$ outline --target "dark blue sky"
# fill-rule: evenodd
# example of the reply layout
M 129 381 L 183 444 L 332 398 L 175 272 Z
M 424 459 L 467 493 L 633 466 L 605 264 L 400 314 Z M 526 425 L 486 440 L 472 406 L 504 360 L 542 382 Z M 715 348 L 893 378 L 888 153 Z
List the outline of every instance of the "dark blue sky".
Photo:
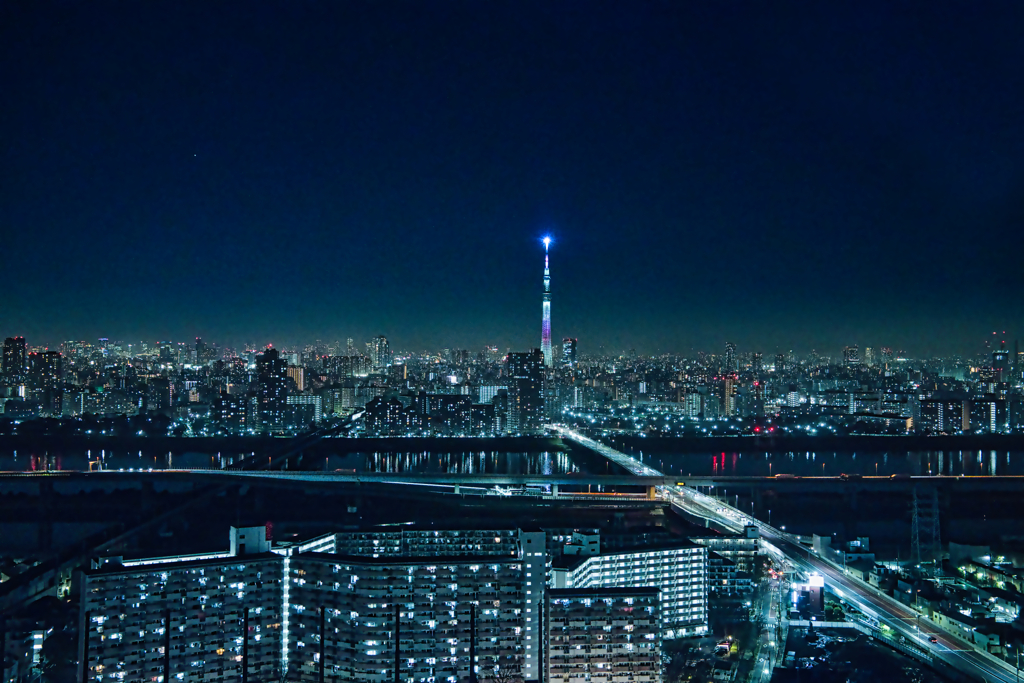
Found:
M 903 348 L 912 353 L 978 349 L 994 328 L 1017 334 L 1024 309 L 1024 4 L 991 2 L 445 2 L 24 2 L 0 4 L 0 261 L 3 271 L 0 335 L 23 334 L 32 342 L 79 338 L 254 340 L 279 343 L 387 334 L 399 348 L 539 345 L 542 234 L 553 233 L 553 336 L 579 336 L 581 351 L 719 349 L 728 338 L 745 350 L 834 349 L 848 343 Z

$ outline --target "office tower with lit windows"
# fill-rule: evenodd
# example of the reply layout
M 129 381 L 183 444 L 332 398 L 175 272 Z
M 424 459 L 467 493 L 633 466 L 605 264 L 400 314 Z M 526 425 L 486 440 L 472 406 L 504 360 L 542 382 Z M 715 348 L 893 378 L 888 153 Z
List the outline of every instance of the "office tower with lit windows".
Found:
M 212 422 L 220 429 L 229 434 L 242 434 L 248 429 L 247 414 L 247 400 L 245 396 L 239 395 L 233 395 L 223 391 L 212 404 L 210 414 Z
M 752 371 L 756 374 L 760 374 L 763 370 L 763 354 L 759 352 L 752 353 Z
M 24 337 L 10 337 L 5 339 L 4 343 L 2 365 L 3 374 L 9 381 L 16 382 L 24 380 L 27 369 L 27 346 Z
M 575 367 L 577 360 L 577 338 L 564 338 L 562 344 L 562 360 L 563 364 L 569 367 Z
M 285 420 L 287 389 L 287 361 L 281 358 L 277 349 L 270 348 L 257 356 L 257 413 L 259 428 L 264 433 L 281 432 L 285 427 Z
M 784 353 L 779 353 L 775 355 L 775 360 L 774 371 L 777 373 L 783 373 L 786 368 L 786 358 Z
M 859 347 L 856 345 L 848 346 L 844 348 L 843 356 L 844 360 L 844 365 L 848 367 L 856 367 L 860 365 Z
M 305 391 L 306 387 L 306 380 L 305 367 L 300 365 L 287 365 L 287 377 L 292 381 L 299 392 Z
M 509 353 L 506 360 L 506 368 L 508 379 L 508 427 L 510 432 L 526 434 L 539 431 L 542 427 L 544 417 L 545 379 L 544 365 L 545 359 L 540 349 L 535 349 L 528 353 Z
M 864 364 L 868 367 L 874 367 L 874 351 L 873 347 L 866 347 L 864 354 Z
M 1010 353 L 1008 349 L 1006 349 L 1004 340 L 999 349 L 992 352 L 992 365 L 995 375 L 995 382 L 1003 382 L 1008 380 L 1010 375 L 1012 364 Z
M 738 379 L 734 373 L 729 373 L 723 378 L 722 389 L 722 397 L 721 404 L 722 410 L 721 415 L 728 417 L 733 417 L 736 413 L 736 402 Z
M 56 351 L 29 352 L 29 369 L 28 374 L 29 382 L 39 399 L 44 413 L 54 416 L 61 416 L 62 410 L 63 358 L 61 353 Z
M 28 354 L 29 381 L 34 388 L 56 387 L 62 382 L 62 353 L 55 351 L 43 351 L 41 352 L 33 352 Z
M 725 372 L 733 372 L 737 370 L 736 344 L 732 342 L 725 342 L 724 365 Z
M 369 354 L 374 372 L 379 372 L 384 370 L 391 365 L 391 355 L 388 341 L 386 337 L 382 335 L 374 338 L 368 344 Z
M 551 341 L 551 296 L 550 281 L 549 258 L 548 252 L 551 241 L 551 237 L 545 237 L 543 241 L 545 249 L 544 288 L 542 306 L 542 332 L 541 349 L 543 356 L 544 366 L 548 368 L 553 367 L 553 363 Z

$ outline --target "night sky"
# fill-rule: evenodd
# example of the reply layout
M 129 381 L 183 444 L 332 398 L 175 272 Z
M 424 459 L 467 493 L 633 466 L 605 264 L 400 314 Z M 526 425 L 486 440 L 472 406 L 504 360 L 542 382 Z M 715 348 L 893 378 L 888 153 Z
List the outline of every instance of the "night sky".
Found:
M 994 329 L 1024 336 L 1024 2 L 452 2 L 43 2 L 0 3 L 0 336 L 23 334 L 30 344 L 75 339 L 256 341 L 282 344 L 386 334 L 399 349 L 539 346 L 544 233 L 552 234 L 553 337 L 578 336 L 581 352 L 720 350 L 729 339 L 743 352 L 886 345 L 915 354 L 979 350 Z

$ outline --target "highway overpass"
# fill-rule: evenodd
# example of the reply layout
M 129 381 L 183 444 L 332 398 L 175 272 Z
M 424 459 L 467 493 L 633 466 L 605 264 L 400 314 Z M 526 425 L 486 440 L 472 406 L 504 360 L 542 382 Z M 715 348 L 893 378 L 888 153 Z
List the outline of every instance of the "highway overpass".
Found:
M 915 611 L 872 586 L 846 574 L 843 568 L 815 554 L 803 545 L 792 535 L 771 526 L 719 500 L 701 493 L 692 487 L 666 484 L 657 491 L 661 497 L 686 514 L 711 521 L 726 529 L 740 533 L 748 525 L 756 526 L 769 549 L 782 555 L 792 567 L 804 573 L 822 575 L 829 590 L 931 654 L 936 659 L 972 678 L 989 683 L 1016 683 L 1018 674 L 1013 666 L 960 640 Z M 656 477 L 662 474 L 639 460 L 609 447 L 567 427 L 551 425 L 561 436 L 593 450 L 638 476 Z

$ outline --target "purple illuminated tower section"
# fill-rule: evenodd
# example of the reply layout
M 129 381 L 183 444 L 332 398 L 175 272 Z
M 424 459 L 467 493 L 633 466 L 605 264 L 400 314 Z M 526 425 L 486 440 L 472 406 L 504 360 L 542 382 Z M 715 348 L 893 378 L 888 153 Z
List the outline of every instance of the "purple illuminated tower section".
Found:
M 549 368 L 553 367 L 553 363 L 551 341 L 551 299 L 550 282 L 549 259 L 548 254 L 549 246 L 552 241 L 550 237 L 545 237 L 543 241 L 545 249 L 544 290 L 543 296 L 542 339 L 541 348 L 544 360 L 544 365 Z

